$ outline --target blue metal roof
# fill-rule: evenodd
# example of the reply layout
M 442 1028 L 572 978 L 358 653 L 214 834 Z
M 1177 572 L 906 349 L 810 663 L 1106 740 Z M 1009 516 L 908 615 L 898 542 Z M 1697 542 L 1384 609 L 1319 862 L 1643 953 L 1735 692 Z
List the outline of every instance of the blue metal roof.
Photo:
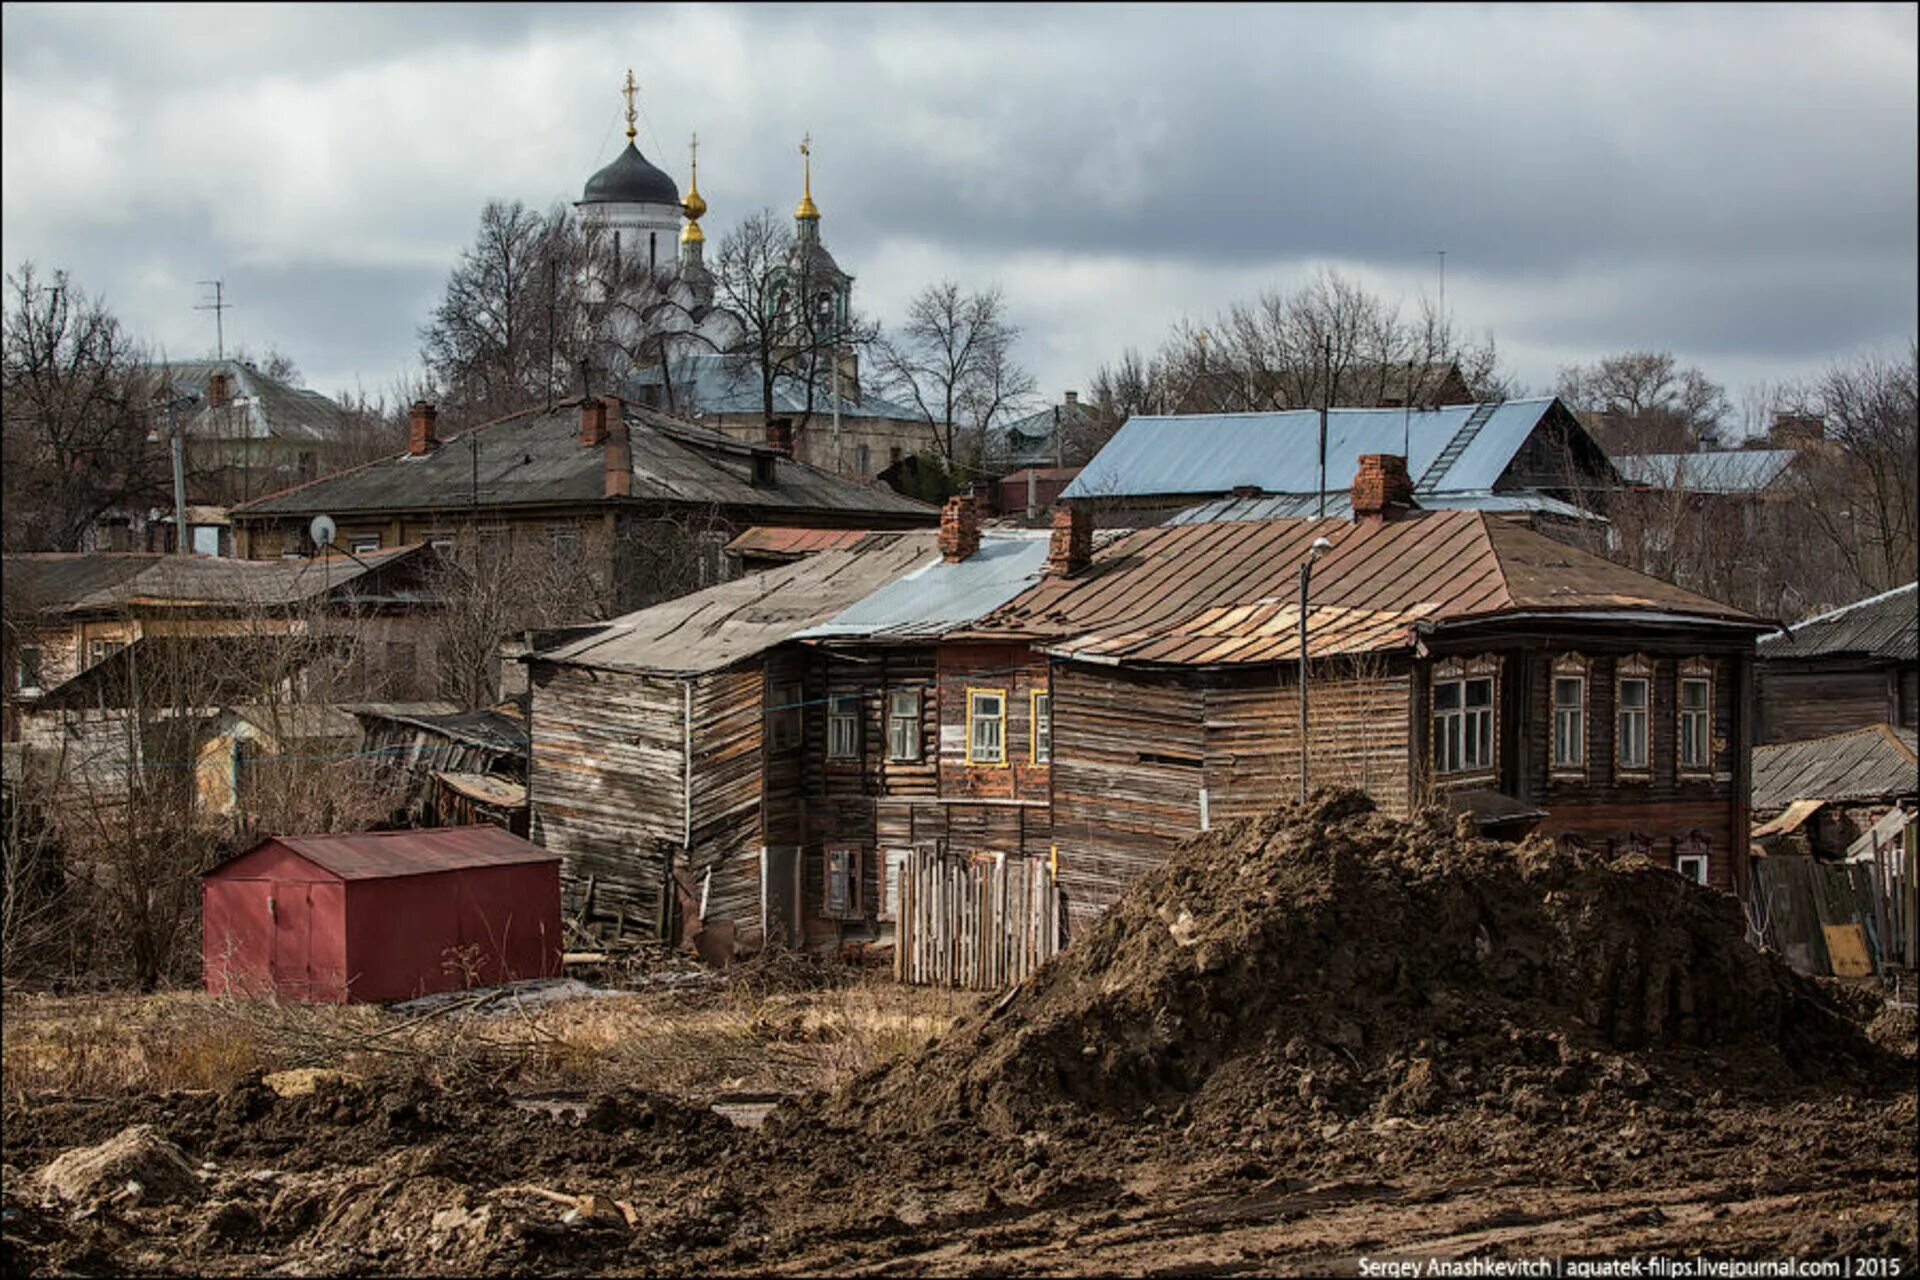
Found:
M 1317 410 L 1264 413 L 1141 416 L 1131 417 L 1062 495 L 1064 499 L 1182 494 L 1220 494 L 1249 484 L 1271 494 L 1319 493 Z M 1555 401 L 1547 397 L 1506 402 L 1489 408 L 1478 429 L 1439 474 L 1428 474 L 1481 406 L 1468 404 L 1427 410 L 1336 408 L 1328 413 L 1326 486 L 1329 493 L 1348 489 L 1363 454 L 1407 454 L 1409 471 L 1422 491 L 1489 491 Z
M 937 557 L 867 595 L 833 617 L 796 635 L 801 639 L 937 636 L 960 625 L 970 624 L 1008 602 L 1039 579 L 1050 549 L 1050 530 L 983 530 L 980 548 L 965 560 L 951 564 Z
M 1560 500 L 1532 491 L 1460 491 L 1416 495 L 1417 506 L 1430 510 L 1477 510 L 1495 513 L 1531 513 L 1605 524 L 1604 518 Z M 1319 513 L 1318 493 L 1266 495 L 1252 498 L 1216 498 L 1182 510 L 1163 522 L 1170 525 L 1200 524 L 1217 522 L 1311 517 Z M 1326 494 L 1325 513 L 1328 518 L 1346 519 L 1351 517 L 1350 488 L 1339 488 Z
M 1746 493 L 1763 491 L 1775 485 L 1797 455 L 1790 450 L 1732 450 L 1701 453 L 1632 455 L 1613 457 L 1616 469 L 1629 484 L 1702 493 Z
M 676 358 L 670 367 L 676 413 L 699 415 L 762 414 L 764 410 L 759 372 L 751 354 L 699 353 Z M 859 401 L 841 397 L 840 409 L 842 417 L 895 419 L 913 421 L 922 420 L 920 412 L 866 392 Z M 790 376 L 779 376 L 774 384 L 774 411 L 783 415 L 808 413 L 805 382 Z M 815 391 L 811 413 L 817 417 L 830 417 L 834 409 L 831 388 L 824 385 Z M 639 369 L 627 379 L 630 387 L 661 386 L 662 376 L 657 366 Z

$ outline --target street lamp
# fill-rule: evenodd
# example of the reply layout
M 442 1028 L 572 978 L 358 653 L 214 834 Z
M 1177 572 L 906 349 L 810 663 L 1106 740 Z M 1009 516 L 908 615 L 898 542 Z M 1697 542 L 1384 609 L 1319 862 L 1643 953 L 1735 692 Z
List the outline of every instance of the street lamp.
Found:
M 163 403 L 160 397 L 173 389 L 168 386 L 154 397 L 153 409 L 164 409 L 167 415 L 167 434 L 170 444 L 176 528 L 176 553 L 185 554 L 190 548 L 185 512 L 184 467 L 183 443 L 177 420 L 177 409 L 198 403 L 198 396 L 190 392 L 167 396 Z M 148 443 L 158 443 L 160 439 L 158 428 L 150 424 L 146 439 Z
M 1300 566 L 1298 637 L 1299 653 L 1299 688 L 1300 800 L 1303 805 L 1307 800 L 1309 784 L 1308 701 L 1308 601 L 1312 565 L 1322 552 L 1331 548 L 1331 541 L 1322 535 L 1314 540 Z

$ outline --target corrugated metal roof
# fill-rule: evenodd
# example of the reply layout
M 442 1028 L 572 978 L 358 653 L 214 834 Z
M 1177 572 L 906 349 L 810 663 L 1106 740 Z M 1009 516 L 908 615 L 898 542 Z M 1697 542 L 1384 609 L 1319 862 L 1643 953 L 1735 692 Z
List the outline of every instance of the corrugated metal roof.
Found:
M 933 637 L 972 622 L 1001 607 L 1040 578 L 1052 543 L 1050 531 L 983 529 L 980 549 L 963 561 L 949 563 L 936 556 L 852 604 L 824 622 L 797 633 L 796 639 Z
M 829 550 L 617 618 L 596 634 L 539 654 L 534 661 L 666 675 L 691 675 L 718 670 L 761 652 L 830 617 L 936 553 L 937 532 L 930 530 L 872 533 L 856 546 Z
M 1836 654 L 1861 654 L 1906 661 L 1920 660 L 1920 613 L 1916 609 L 1916 584 L 1911 583 L 1798 622 L 1782 632 L 1762 638 L 1758 653 L 1762 659 L 1793 660 Z
M 378 879 L 495 866 L 559 861 L 559 856 L 489 823 L 463 827 L 341 834 L 274 837 L 277 842 L 336 875 L 348 880 Z
M 1254 486 L 1269 494 L 1319 493 L 1318 411 L 1302 411 L 1131 417 L 1061 496 L 1066 499 L 1225 493 L 1242 486 Z M 1338 408 L 1328 412 L 1326 483 L 1329 494 L 1348 489 L 1363 454 L 1407 454 L 1409 472 L 1425 491 L 1490 491 L 1556 401 L 1551 397 L 1505 402 L 1489 409 L 1482 424 L 1440 473 L 1428 474 L 1481 406 L 1461 405 L 1425 410 Z
M 1612 462 L 1624 480 L 1633 485 L 1701 493 L 1727 494 L 1760 492 L 1774 486 L 1797 456 L 1794 450 L 1729 450 L 1712 452 L 1613 456 Z
M 1050 644 L 1054 653 L 1093 660 L 1198 665 L 1268 662 L 1298 657 L 1297 570 L 1314 539 L 1325 536 L 1332 545 L 1315 564 L 1308 611 L 1309 649 L 1318 656 L 1407 647 L 1417 623 L 1457 623 L 1519 613 L 1660 615 L 1670 619 L 1720 620 L 1758 629 L 1762 624 L 1747 614 L 1480 512 L 1419 512 L 1395 521 L 1282 520 L 1162 526 L 1127 534 L 1097 552 L 1090 568 L 1070 578 L 1048 577 L 963 635 L 972 638 L 1027 638 Z
M 1551 515 L 1565 519 L 1606 523 L 1605 518 L 1561 500 L 1530 491 L 1461 491 L 1418 495 L 1416 504 L 1426 510 L 1477 510 L 1495 513 Z M 1225 521 L 1315 517 L 1320 502 L 1318 493 L 1265 495 L 1251 498 L 1217 498 L 1180 511 L 1163 523 L 1189 524 Z M 1344 488 L 1326 495 L 1325 513 L 1328 518 L 1351 518 L 1350 489 Z
M 1919 760 L 1915 731 L 1880 724 L 1822 738 L 1754 747 L 1752 760 L 1753 780 L 1752 803 L 1755 812 L 1771 812 L 1802 800 L 1852 801 L 1887 800 L 1920 792 Z
M 148 365 L 148 372 L 157 379 L 162 373 L 173 388 L 193 392 L 201 401 L 184 416 L 182 425 L 189 439 L 277 438 L 288 441 L 338 442 L 348 430 L 347 414 L 336 402 L 317 392 L 293 386 L 238 360 L 202 360 Z M 229 377 L 229 401 L 217 406 L 211 401 L 211 376 L 222 371 Z
M 400 454 L 236 506 L 233 517 L 437 510 L 456 511 L 530 505 L 605 503 L 605 449 L 581 443 L 578 400 L 547 410 L 533 410 L 489 423 L 447 440 L 426 456 Z M 784 457 L 775 457 L 773 484 L 752 484 L 753 456 L 768 453 L 704 428 L 628 404 L 625 415 L 630 441 L 633 500 L 676 504 L 889 517 L 883 524 L 937 518 L 937 510 L 882 486 L 867 486 Z

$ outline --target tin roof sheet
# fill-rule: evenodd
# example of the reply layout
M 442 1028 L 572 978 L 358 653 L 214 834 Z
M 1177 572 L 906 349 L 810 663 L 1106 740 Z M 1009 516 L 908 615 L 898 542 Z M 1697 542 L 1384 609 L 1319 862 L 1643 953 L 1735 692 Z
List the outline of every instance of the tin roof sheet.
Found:
M 1633 485 L 1695 492 L 1728 494 L 1760 492 L 1775 485 L 1798 455 L 1792 450 L 1729 450 L 1710 452 L 1613 456 L 1612 461 L 1624 480 Z
M 672 362 L 669 381 L 655 365 L 631 374 L 627 384 L 635 388 L 670 385 L 675 405 L 690 415 L 764 415 L 766 411 L 759 368 L 752 355 L 708 352 L 683 355 Z M 784 373 L 776 377 L 773 388 L 773 406 L 775 414 L 812 415 L 815 419 L 832 417 L 834 397 L 826 381 L 816 388 L 809 403 L 805 380 Z M 921 421 L 924 417 L 915 409 L 898 404 L 868 391 L 857 400 L 841 396 L 840 411 L 842 418 Z
M 323 835 L 281 836 L 273 840 L 345 880 L 379 879 L 496 866 L 559 861 L 559 856 L 489 823 L 474 826 Z
M 1761 659 L 1790 660 L 1837 654 L 1859 654 L 1910 661 L 1920 658 L 1920 612 L 1916 608 L 1916 589 L 1920 584 L 1911 583 L 1804 620 L 1760 641 L 1758 652 Z
M 1605 523 L 1605 518 L 1561 500 L 1531 491 L 1458 491 L 1417 495 L 1417 506 L 1429 510 L 1477 510 L 1503 514 L 1544 514 L 1571 520 Z M 1164 521 L 1168 524 L 1189 524 L 1222 521 L 1314 517 L 1320 508 L 1318 493 L 1300 494 L 1272 494 L 1248 498 L 1216 498 L 1181 511 Z M 1327 493 L 1324 512 L 1328 518 L 1351 518 L 1350 488 Z
M 796 639 L 933 637 L 972 622 L 1001 607 L 1039 579 L 1050 551 L 1051 533 L 1045 530 L 1006 530 L 984 529 L 979 549 L 963 561 L 949 563 L 936 555 L 826 620 L 795 635 Z
M 1664 619 L 1725 621 L 1758 629 L 1765 624 L 1738 610 L 1659 581 L 1481 511 L 1417 512 L 1399 520 L 1364 523 L 1300 519 L 1163 526 L 1135 531 L 1096 551 L 1092 566 L 1071 578 L 1048 577 L 963 634 L 971 638 L 1029 638 L 1067 657 L 1177 665 L 1226 665 L 1298 658 L 1298 569 L 1314 540 L 1324 536 L 1332 545 L 1314 565 L 1308 609 L 1309 652 L 1318 657 L 1397 648 L 1411 644 L 1416 623 L 1448 624 L 1528 612 L 1661 615 Z
M 852 546 L 867 537 L 870 531 L 853 529 L 821 529 L 815 528 L 754 526 L 742 532 L 727 545 L 726 552 L 737 554 L 799 556 L 822 550 Z
M 1317 494 L 1320 490 L 1317 410 L 1131 417 L 1061 495 L 1067 499 L 1179 494 L 1216 494 L 1251 485 L 1269 494 Z M 1556 401 L 1549 397 L 1505 402 L 1493 408 L 1484 423 L 1441 473 L 1428 473 L 1480 406 L 1469 404 L 1430 409 L 1337 408 L 1329 411 L 1325 476 L 1329 494 L 1348 489 L 1362 454 L 1407 455 L 1409 472 L 1425 491 L 1491 490 Z
M 1887 800 L 1920 792 L 1920 755 L 1916 751 L 1916 732 L 1879 724 L 1847 732 L 1809 740 L 1754 747 L 1752 806 L 1757 813 L 1778 810 L 1802 800 L 1850 801 Z
M 219 606 L 283 606 L 315 598 L 358 584 L 369 575 L 425 550 L 417 544 L 357 554 L 294 560 L 252 560 L 194 555 L 97 553 L 31 553 L 5 556 L 6 592 L 18 590 L 39 612 L 116 613 L 132 608 Z
M 693 675 L 716 670 L 756 655 L 825 620 L 935 554 L 937 534 L 931 530 L 872 533 L 854 546 L 829 550 L 617 618 L 595 634 L 540 653 L 535 660 L 663 675 Z

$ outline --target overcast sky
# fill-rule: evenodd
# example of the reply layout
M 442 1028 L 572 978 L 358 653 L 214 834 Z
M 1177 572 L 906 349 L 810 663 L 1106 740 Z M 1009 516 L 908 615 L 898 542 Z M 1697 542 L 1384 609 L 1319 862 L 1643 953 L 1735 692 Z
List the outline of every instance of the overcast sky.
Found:
M 1169 326 L 1332 264 L 1408 301 L 1433 288 L 1444 248 L 1448 309 L 1471 331 L 1491 330 L 1523 383 L 1544 389 L 1561 364 L 1631 347 L 1669 348 L 1741 393 L 1753 381 L 1801 375 L 1858 348 L 1899 344 L 1916 328 L 1916 8 L 1130 7 L 1019 8 L 325 7 L 6 5 L 0 133 L 6 263 L 65 267 L 142 335 L 179 357 L 212 352 L 213 328 L 197 280 L 226 281 L 228 346 L 279 347 L 319 390 L 383 389 L 418 360 L 416 334 L 488 197 L 568 201 L 621 144 L 619 82 L 630 64 L 642 86 L 641 151 L 685 183 L 687 134 L 698 131 L 710 243 L 743 214 L 767 205 L 788 213 L 800 192 L 799 136 L 812 131 L 824 239 L 856 280 L 856 305 L 892 323 L 917 287 L 940 276 L 1003 288 L 1028 336 L 1022 355 L 1049 392 L 1080 386 L 1123 346 L 1155 347 Z

